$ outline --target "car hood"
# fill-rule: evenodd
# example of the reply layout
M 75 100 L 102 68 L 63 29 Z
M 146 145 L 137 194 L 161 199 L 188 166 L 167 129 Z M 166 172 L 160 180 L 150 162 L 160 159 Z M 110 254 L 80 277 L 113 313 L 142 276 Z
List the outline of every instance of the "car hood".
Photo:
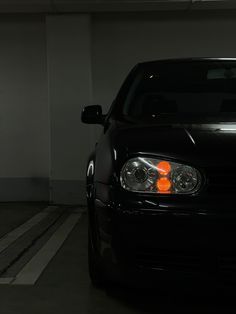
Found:
M 236 166 L 236 151 L 234 147 L 236 143 L 236 124 L 230 124 L 211 124 L 203 125 L 197 124 L 177 125 L 179 124 L 157 125 L 132 125 L 128 126 L 122 125 L 116 128 L 114 139 L 115 148 L 119 151 L 125 152 L 126 157 L 141 154 L 154 155 L 181 160 L 201 166 L 218 165 Z

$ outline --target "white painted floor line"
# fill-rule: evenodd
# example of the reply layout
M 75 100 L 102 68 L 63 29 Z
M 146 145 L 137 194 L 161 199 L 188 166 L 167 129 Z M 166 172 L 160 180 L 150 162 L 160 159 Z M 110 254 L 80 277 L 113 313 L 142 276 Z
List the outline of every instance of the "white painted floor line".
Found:
M 0 239 L 0 253 L 2 252 L 12 244 L 20 237 L 31 229 L 32 227 L 36 225 L 40 222 L 53 211 L 57 208 L 55 207 L 48 207 L 42 211 L 34 216 L 30 219 L 15 229 L 11 231 L 5 235 L 1 238 Z
M 0 285 L 7 285 L 12 284 L 10 283 L 14 280 L 14 276 L 13 278 L 9 277 L 11 278 L 6 278 L 2 277 L 1 279 L 0 277 Z
M 12 283 L 14 285 L 34 285 L 40 276 L 51 260 L 56 254 L 70 233 L 77 223 L 82 214 L 76 213 L 72 213 L 66 220 L 56 231 L 51 237 L 48 241 L 38 252 L 25 266 L 18 274 L 15 279 Z

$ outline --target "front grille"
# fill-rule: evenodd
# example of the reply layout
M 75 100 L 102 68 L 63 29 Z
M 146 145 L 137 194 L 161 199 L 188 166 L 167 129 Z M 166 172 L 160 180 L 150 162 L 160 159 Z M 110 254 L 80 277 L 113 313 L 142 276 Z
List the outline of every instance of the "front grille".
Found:
M 231 272 L 236 272 L 236 256 L 225 256 L 223 255 L 218 257 L 218 267 L 221 272 L 228 272 L 233 273 Z
M 208 193 L 231 194 L 236 192 L 236 168 L 232 167 L 223 167 L 225 168 L 217 167 L 210 167 L 204 170 L 207 178 L 208 188 L 207 187 Z

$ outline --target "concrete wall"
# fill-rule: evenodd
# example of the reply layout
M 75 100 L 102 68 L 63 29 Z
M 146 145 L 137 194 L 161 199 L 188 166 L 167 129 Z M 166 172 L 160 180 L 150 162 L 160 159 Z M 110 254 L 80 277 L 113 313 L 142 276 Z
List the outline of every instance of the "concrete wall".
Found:
M 92 91 L 91 62 L 90 33 L 90 17 L 86 15 L 75 15 L 73 16 L 47 16 L 47 45 L 48 65 L 49 95 L 51 130 L 51 197 L 54 203 L 76 203 L 85 202 L 85 188 L 84 184 L 87 155 L 91 148 L 91 128 L 82 124 L 80 120 L 82 108 L 87 104 L 91 103 Z
M 31 200 L 48 200 L 49 152 L 49 122 L 47 92 L 46 54 L 45 43 L 45 25 L 44 18 L 40 17 L 13 17 L 1 17 L 0 22 L 0 201 Z

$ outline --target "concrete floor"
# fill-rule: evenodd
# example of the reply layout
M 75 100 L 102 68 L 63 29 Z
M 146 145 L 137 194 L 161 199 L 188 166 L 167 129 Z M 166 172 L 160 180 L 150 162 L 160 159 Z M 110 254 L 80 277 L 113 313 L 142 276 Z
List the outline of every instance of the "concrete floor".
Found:
M 91 284 L 88 276 L 87 257 L 87 215 L 85 211 L 57 254 L 51 261 L 46 268 L 35 285 L 0 285 L 0 313 L 7 314 L 73 314 L 93 314 L 103 314 L 152 313 L 215 313 L 218 309 L 223 313 L 231 313 L 235 312 L 234 298 L 223 296 L 221 292 L 218 295 L 210 293 L 206 295 L 200 295 L 195 291 L 191 293 L 191 290 L 195 287 L 189 287 L 190 294 L 185 294 L 152 290 L 133 289 L 125 287 L 115 287 L 104 290 L 95 289 Z M 21 224 L 35 214 L 44 208 L 45 204 L 15 204 L 11 205 L 3 203 L 0 207 L 0 228 L 2 228 L 2 234 Z

